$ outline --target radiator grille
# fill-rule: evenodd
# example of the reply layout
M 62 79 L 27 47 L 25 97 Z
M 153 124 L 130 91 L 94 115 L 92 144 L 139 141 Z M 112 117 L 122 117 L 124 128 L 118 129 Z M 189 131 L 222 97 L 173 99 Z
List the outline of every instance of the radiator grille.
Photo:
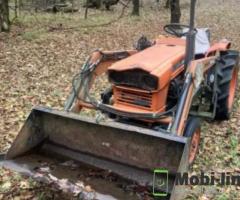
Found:
M 116 93 L 116 99 L 117 103 L 123 103 L 121 104 L 131 105 L 142 108 L 147 109 L 151 109 L 152 107 L 152 94 L 144 93 L 135 92 L 131 91 L 121 90 L 117 90 Z

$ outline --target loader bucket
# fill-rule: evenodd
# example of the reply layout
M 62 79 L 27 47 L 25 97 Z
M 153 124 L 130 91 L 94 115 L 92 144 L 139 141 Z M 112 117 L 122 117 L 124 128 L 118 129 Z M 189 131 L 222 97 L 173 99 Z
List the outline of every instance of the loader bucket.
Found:
M 128 180 L 131 180 L 141 185 L 153 187 L 153 170 L 158 169 L 167 169 L 169 173 L 168 182 L 168 194 L 167 199 L 180 199 L 182 191 L 182 187 L 178 186 L 175 187 L 175 176 L 177 172 L 183 172 L 187 171 L 188 165 L 188 157 L 189 139 L 161 132 L 115 122 L 102 122 L 96 123 L 95 120 L 83 117 L 69 112 L 53 110 L 45 107 L 35 107 L 32 111 L 22 129 L 6 155 L 3 163 L 12 160 L 22 166 L 27 166 L 26 156 L 34 155 L 32 156 L 40 155 L 49 159 L 55 159 L 59 158 L 70 159 L 80 163 L 84 163 L 90 166 L 100 169 L 108 170 L 115 174 Z

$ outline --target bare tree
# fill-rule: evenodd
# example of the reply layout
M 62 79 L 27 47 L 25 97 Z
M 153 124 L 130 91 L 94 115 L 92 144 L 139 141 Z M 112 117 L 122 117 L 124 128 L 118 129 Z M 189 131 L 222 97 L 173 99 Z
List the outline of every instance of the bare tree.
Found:
M 180 4 L 180 0 L 170 0 L 171 14 L 171 23 L 178 23 L 180 22 L 181 14 Z
M 140 10 L 139 12 L 140 8 L 139 10 L 140 6 L 140 1 L 138 0 L 132 0 L 133 6 L 132 15 L 135 15 L 139 16 L 140 14 Z
M 0 31 L 9 31 L 10 25 L 9 17 L 9 13 L 8 0 L 0 0 Z
M 165 7 L 166 8 L 170 8 L 170 0 L 166 0 Z

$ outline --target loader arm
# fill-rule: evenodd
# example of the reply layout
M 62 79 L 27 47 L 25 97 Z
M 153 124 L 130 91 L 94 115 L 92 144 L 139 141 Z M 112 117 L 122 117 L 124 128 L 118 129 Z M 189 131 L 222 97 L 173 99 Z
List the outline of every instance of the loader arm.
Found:
M 82 75 L 80 79 L 79 79 L 75 82 L 75 86 L 73 83 L 73 89 L 69 97 L 66 102 L 65 106 L 65 110 L 74 112 L 75 113 L 79 113 L 83 107 L 94 109 L 93 105 L 87 102 L 87 98 L 86 94 L 91 88 L 96 78 L 97 77 L 107 72 L 107 70 L 113 63 L 125 58 L 126 58 L 138 52 L 137 50 L 121 51 L 103 51 L 95 50 L 88 59 L 83 66 L 82 70 L 84 71 L 87 67 L 91 69 L 91 74 L 89 77 L 89 72 L 83 73 L 81 72 L 77 75 Z
M 191 107 L 193 98 L 194 96 L 200 88 L 204 80 L 204 76 L 209 69 L 215 64 L 216 56 L 213 56 L 209 57 L 197 60 L 191 62 L 190 65 L 187 70 L 185 76 L 185 85 L 182 96 L 181 97 L 179 101 L 174 123 L 171 130 L 172 132 L 177 134 L 178 135 L 182 137 L 185 126 L 187 120 L 189 116 L 189 112 Z

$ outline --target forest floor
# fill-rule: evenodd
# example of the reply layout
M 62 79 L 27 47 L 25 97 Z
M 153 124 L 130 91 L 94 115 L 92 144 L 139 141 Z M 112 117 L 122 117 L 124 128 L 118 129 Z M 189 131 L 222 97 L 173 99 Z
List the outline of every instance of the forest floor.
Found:
M 121 13 L 121 6 L 116 7 L 112 12 L 89 10 L 88 20 L 83 20 L 84 12 L 69 14 L 22 14 L 19 19 L 15 20 L 10 34 L 0 33 L 0 152 L 7 152 L 33 106 L 42 105 L 61 109 L 71 89 L 71 81 L 73 77 L 80 69 L 88 54 L 97 48 L 108 50 L 114 50 L 131 49 L 139 37 L 143 34 L 152 39 L 163 33 L 162 27 L 169 22 L 169 11 L 152 3 L 144 3 L 140 17 L 130 17 L 130 7 L 126 11 L 123 18 L 107 26 L 94 27 L 95 24 L 106 23 L 116 18 Z M 201 145 L 199 155 L 191 170 L 192 175 L 202 172 L 231 172 L 240 173 L 240 96 L 238 90 L 232 117 L 229 121 L 209 123 L 205 122 L 203 126 Z M 200 0 L 197 6 L 196 21 L 198 27 L 208 27 L 211 31 L 211 39 L 215 41 L 226 38 L 232 41 L 232 48 L 240 51 L 240 11 L 240 0 Z M 5 169 L 0 168 L 0 199 L 63 199 L 62 193 L 43 184 L 40 185 L 31 180 L 27 179 Z M 189 192 L 189 199 L 204 200 L 212 199 L 225 200 L 240 199 L 240 187 L 230 186 L 193 186 L 188 188 Z M 189 4 L 184 0 L 182 4 L 182 21 L 187 22 Z M 93 27 L 83 27 L 89 24 Z

